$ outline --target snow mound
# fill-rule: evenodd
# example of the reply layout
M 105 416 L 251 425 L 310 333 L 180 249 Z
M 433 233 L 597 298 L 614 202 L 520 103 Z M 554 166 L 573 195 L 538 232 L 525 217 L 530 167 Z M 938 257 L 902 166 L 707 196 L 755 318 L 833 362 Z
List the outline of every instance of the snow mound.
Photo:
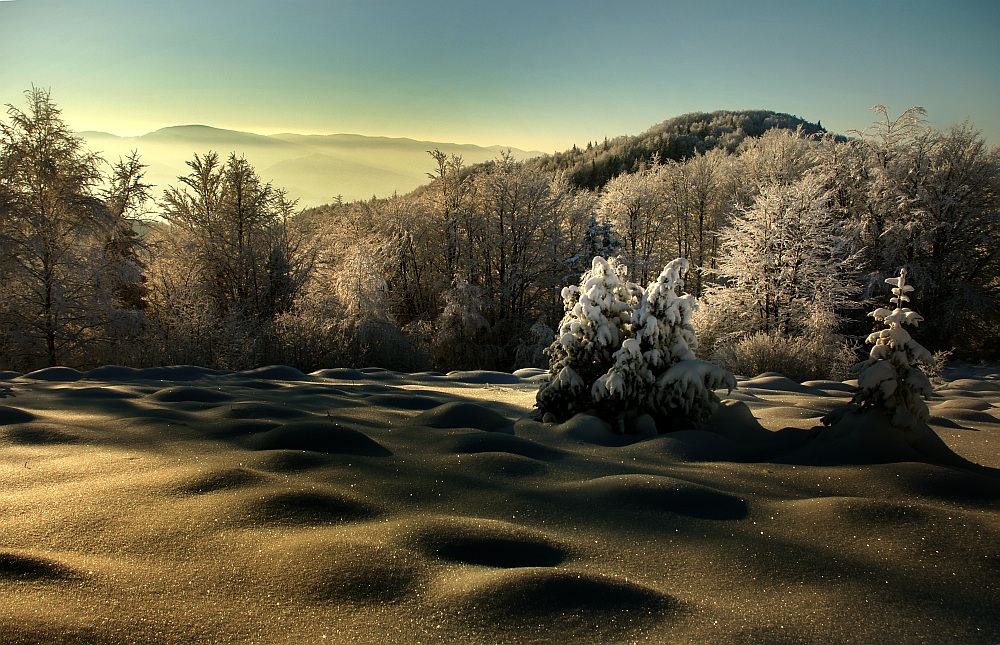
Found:
M 430 409 L 413 417 L 408 421 L 409 425 L 433 428 L 470 428 L 490 432 L 496 432 L 513 433 L 513 423 L 498 413 L 488 408 L 474 403 L 464 402 L 450 402 Z

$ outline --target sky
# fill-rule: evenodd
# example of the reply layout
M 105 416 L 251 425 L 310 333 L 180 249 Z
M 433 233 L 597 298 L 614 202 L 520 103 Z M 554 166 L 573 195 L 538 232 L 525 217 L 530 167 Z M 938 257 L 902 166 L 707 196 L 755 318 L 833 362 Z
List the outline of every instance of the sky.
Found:
M 926 107 L 931 124 L 942 129 L 968 118 L 992 146 L 1000 144 L 1000 6 L 995 0 L 811 2 L 575 0 L 0 0 L 0 103 L 23 106 L 23 92 L 32 86 L 47 88 L 71 128 L 134 136 L 170 125 L 201 124 L 260 133 L 351 133 L 512 147 L 549 152 L 625 134 L 637 134 L 671 117 L 696 111 L 766 109 L 793 114 L 841 133 L 871 125 L 871 105 L 886 104 L 895 115 L 912 106 Z

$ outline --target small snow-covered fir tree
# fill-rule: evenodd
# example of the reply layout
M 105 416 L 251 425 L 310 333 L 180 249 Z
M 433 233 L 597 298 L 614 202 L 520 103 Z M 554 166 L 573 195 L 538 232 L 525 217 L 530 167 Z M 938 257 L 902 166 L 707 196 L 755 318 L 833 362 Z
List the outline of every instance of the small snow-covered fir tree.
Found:
M 599 256 L 593 259 L 591 269 L 583 274 L 580 284 L 566 287 L 562 290 L 565 312 L 554 341 L 546 351 L 550 360 L 550 381 L 537 395 L 538 406 L 543 412 L 550 412 L 559 418 L 567 418 L 590 407 L 590 384 L 612 364 L 614 355 L 627 335 L 638 287 L 621 282 L 614 261 L 610 262 Z
M 689 265 L 686 259 L 678 258 L 668 264 L 657 279 L 647 287 L 641 307 L 636 311 L 636 337 L 642 344 L 644 358 L 655 378 L 648 400 L 649 412 L 662 423 L 677 420 L 705 420 L 715 412 L 720 401 L 714 390 L 725 388 L 730 392 L 737 387 L 733 375 L 713 363 L 697 359 L 694 353 L 698 346 L 696 335 L 691 320 L 697 306 L 694 296 L 680 293 Z
M 909 324 L 916 325 L 924 318 L 904 305 L 910 300 L 908 294 L 915 290 L 907 282 L 907 270 L 902 268 L 898 277 L 888 278 L 884 282 L 891 284 L 893 297 L 889 300 L 895 309 L 878 308 L 869 314 L 886 324 L 886 328 L 872 333 L 866 341 L 873 344 L 869 358 L 856 366 L 859 370 L 859 389 L 852 400 L 863 408 L 883 408 L 892 415 L 892 424 L 901 427 L 913 427 L 928 417 L 928 409 L 923 399 L 927 398 L 933 393 L 933 387 L 919 365 L 934 366 L 934 359 L 931 353 L 913 339 L 902 325 Z
M 697 347 L 697 341 L 691 318 L 697 306 L 694 296 L 687 294 L 680 294 L 689 265 L 687 259 L 679 258 L 670 262 L 644 292 L 640 307 L 635 311 L 635 337 L 640 342 L 644 357 L 652 370 L 660 370 L 679 360 L 691 360 L 695 358 L 694 351 Z
M 638 414 L 644 410 L 650 387 L 655 378 L 648 366 L 641 351 L 641 343 L 635 338 L 626 338 L 614 356 L 614 365 L 590 386 L 591 404 L 614 423 L 616 433 L 621 434 L 625 432 L 625 419 L 631 413 Z
M 615 363 L 606 374 L 597 379 L 592 388 L 592 399 L 619 421 L 630 411 L 645 411 L 651 407 L 657 408 L 662 397 L 650 397 L 657 379 L 676 361 L 694 359 L 693 349 L 698 345 L 689 319 L 696 305 L 692 296 L 677 294 L 683 286 L 683 277 L 688 267 L 687 260 L 678 258 L 670 262 L 642 294 L 639 306 L 632 313 L 632 338 L 626 339 L 615 355 Z
M 687 420 L 703 420 L 713 413 L 719 401 L 714 389 L 735 388 L 735 379 L 726 371 L 713 364 L 695 359 L 693 351 L 698 345 L 690 320 L 696 306 L 693 296 L 680 293 L 688 266 L 687 259 L 677 259 L 669 263 L 655 280 L 643 291 L 631 283 L 624 284 L 609 277 L 615 267 L 598 257 L 594 259 L 592 270 L 583 276 L 583 287 L 568 287 L 563 293 L 567 311 L 560 329 L 560 335 L 549 349 L 551 381 L 538 392 L 537 405 L 542 413 L 561 420 L 577 412 L 592 411 L 612 422 L 617 432 L 625 432 L 627 418 L 647 413 L 653 416 L 661 430 Z M 585 303 L 581 290 L 619 299 L 617 303 L 605 302 L 603 308 Z M 595 292 L 596 275 L 601 275 L 609 288 Z M 601 342 L 596 344 L 589 340 L 596 328 L 610 331 L 598 335 Z M 603 311 L 614 311 L 614 333 L 609 330 L 612 326 Z

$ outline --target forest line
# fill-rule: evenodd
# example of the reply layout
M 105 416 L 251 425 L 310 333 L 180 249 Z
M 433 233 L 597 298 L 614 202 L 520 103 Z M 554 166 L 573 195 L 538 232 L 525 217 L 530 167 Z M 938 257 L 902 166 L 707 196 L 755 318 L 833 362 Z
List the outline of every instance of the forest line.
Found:
M 698 298 L 698 354 L 737 372 L 776 370 L 794 378 L 845 377 L 857 343 L 875 327 L 863 303 L 882 296 L 883 280 L 907 266 L 925 319 L 918 332 L 922 345 L 970 358 L 997 358 L 1000 279 L 999 150 L 988 146 L 970 123 L 936 131 L 914 107 L 895 117 L 878 105 L 871 128 L 847 138 L 804 127 L 768 129 L 756 136 L 722 138 L 679 159 L 638 155 L 628 139 L 604 143 L 605 153 L 621 146 L 617 169 L 584 150 L 523 162 L 502 154 L 492 162 L 467 167 L 461 158 L 430 150 L 428 183 L 412 193 L 301 210 L 238 155 L 194 150 L 188 172 L 154 203 L 139 154 L 107 164 L 87 150 L 67 127 L 47 90 L 26 91 L 27 108 L 10 105 L 0 127 L 0 369 L 25 371 L 56 364 L 72 366 L 193 364 L 228 370 L 281 363 L 306 371 L 335 366 L 377 366 L 405 371 L 542 366 L 563 311 L 562 287 L 576 283 L 594 256 L 615 257 L 630 280 L 644 286 L 673 258 L 686 257 L 692 266 L 685 288 Z

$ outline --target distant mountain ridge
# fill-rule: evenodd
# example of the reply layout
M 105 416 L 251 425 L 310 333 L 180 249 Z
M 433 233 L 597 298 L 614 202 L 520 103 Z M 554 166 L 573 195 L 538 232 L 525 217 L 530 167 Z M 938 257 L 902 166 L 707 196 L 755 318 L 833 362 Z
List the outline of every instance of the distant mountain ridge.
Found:
M 177 185 L 177 177 L 189 173 L 186 163 L 195 153 L 202 154 L 212 150 L 225 157 L 234 152 L 239 156 L 244 156 L 254 165 L 262 179 L 284 189 L 304 207 L 329 202 L 339 195 L 348 200 L 407 193 L 428 181 L 427 174 L 433 170 L 434 162 L 426 152 L 436 149 L 461 156 L 467 163 L 474 164 L 494 159 L 507 146 L 488 146 L 350 134 L 310 135 L 290 133 L 263 135 L 202 125 L 168 126 L 140 136 L 124 137 L 101 132 L 89 131 L 78 133 L 90 147 L 111 162 L 137 149 L 147 166 L 147 181 L 155 185 L 154 194 L 158 195 L 167 185 Z M 516 159 L 528 159 L 542 153 L 509 148 Z

